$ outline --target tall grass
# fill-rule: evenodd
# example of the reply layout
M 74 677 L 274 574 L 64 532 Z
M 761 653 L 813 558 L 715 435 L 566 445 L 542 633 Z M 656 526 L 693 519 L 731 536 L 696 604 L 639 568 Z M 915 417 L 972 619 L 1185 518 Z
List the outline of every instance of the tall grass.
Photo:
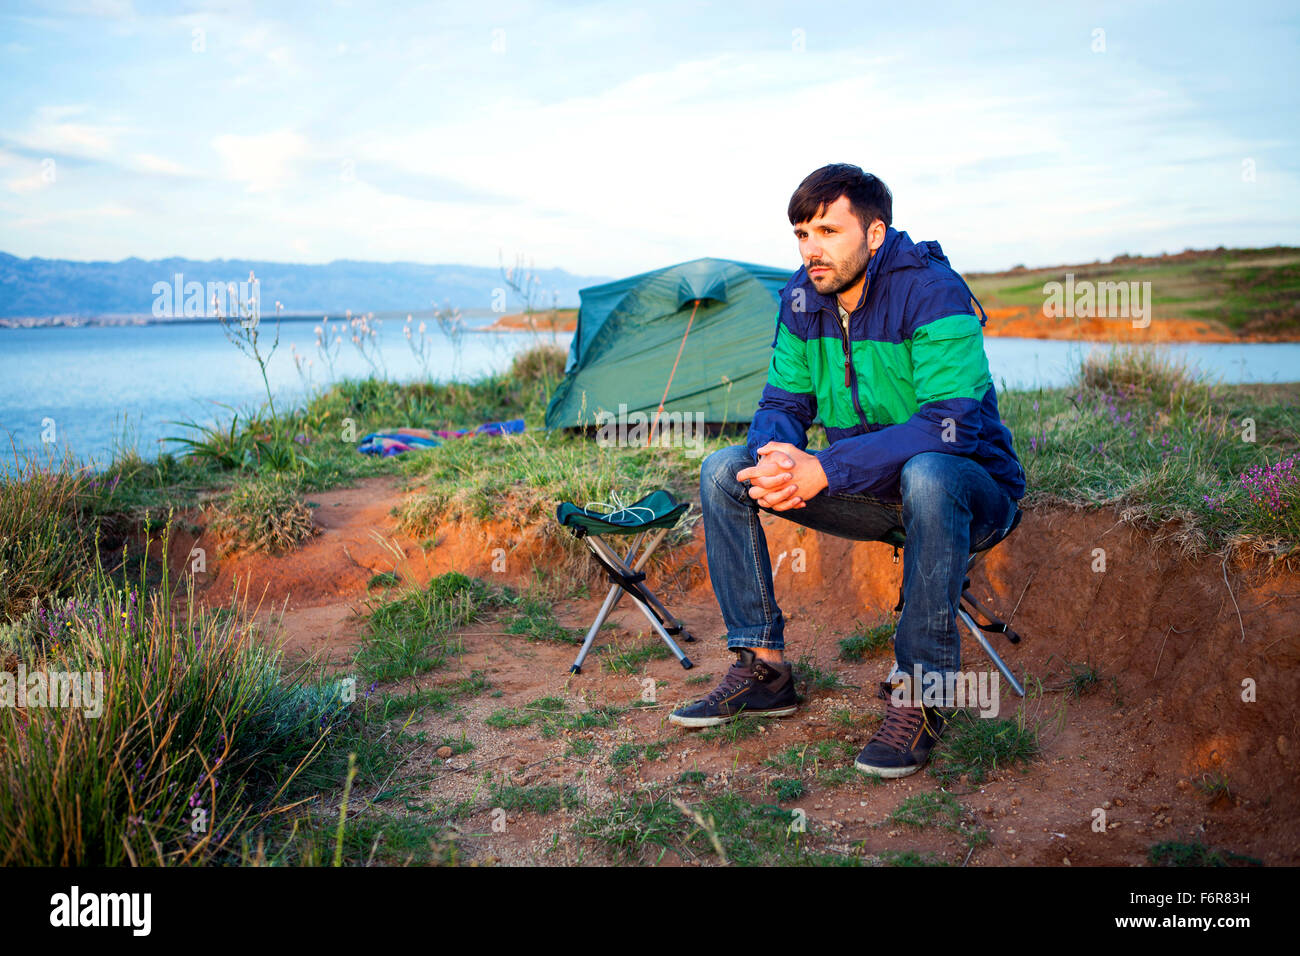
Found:
M 0 707 L 0 865 L 77 866 L 169 865 L 230 861 L 242 835 L 279 809 L 283 788 L 318 756 L 332 730 L 347 714 L 339 686 L 281 672 L 279 656 L 254 637 L 249 619 L 239 605 L 217 612 L 198 611 L 191 590 L 179 613 L 168 577 L 154 590 L 118 587 L 99 567 L 73 600 L 44 609 L 45 639 L 23 644 L 27 671 L 102 674 L 102 714 L 88 717 L 85 709 L 48 706 Z
M 14 449 L 14 468 L 0 475 L 0 620 L 16 618 L 37 604 L 69 595 L 76 579 L 88 570 L 88 553 L 94 526 L 86 508 L 94 479 L 74 469 L 68 456 L 56 465 L 52 460 L 43 463 L 34 455 L 24 455 Z
M 1300 538 L 1300 509 L 1280 508 L 1267 515 L 1253 503 L 1242 477 L 1252 469 L 1273 465 L 1300 449 L 1300 389 L 1217 386 L 1165 353 L 1141 349 L 1118 349 L 1086 359 L 1071 389 L 1003 392 L 999 402 L 1027 475 L 1028 501 L 1084 507 L 1113 506 L 1126 518 L 1152 527 L 1172 523 L 1167 533 L 1190 555 L 1220 550 L 1244 534 L 1270 538 L 1276 551 L 1294 553 Z

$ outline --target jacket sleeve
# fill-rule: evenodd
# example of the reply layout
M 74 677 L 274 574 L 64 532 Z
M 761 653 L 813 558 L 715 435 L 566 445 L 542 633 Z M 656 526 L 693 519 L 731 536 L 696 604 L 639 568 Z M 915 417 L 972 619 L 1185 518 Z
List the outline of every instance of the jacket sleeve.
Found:
M 808 429 L 817 415 L 817 405 L 808 364 L 805 343 L 786 323 L 779 313 L 773 352 L 769 368 L 768 379 L 748 431 L 746 445 L 754 461 L 758 460 L 757 449 L 771 441 L 787 442 L 806 450 Z
M 900 498 L 899 483 L 902 468 L 910 458 L 927 451 L 969 456 L 977 451 L 982 421 L 980 404 L 991 383 L 979 320 L 972 314 L 953 314 L 918 327 L 910 340 L 917 411 L 905 421 L 869 433 L 842 439 L 816 454 L 828 479 L 828 494 L 862 494 L 894 500 Z

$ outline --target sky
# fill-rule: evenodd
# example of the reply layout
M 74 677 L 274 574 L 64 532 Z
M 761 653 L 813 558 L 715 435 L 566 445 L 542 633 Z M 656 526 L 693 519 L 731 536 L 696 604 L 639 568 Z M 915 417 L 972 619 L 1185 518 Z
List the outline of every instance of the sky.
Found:
M 676 3 L 272 3 L 3 2 L 0 17 L 0 252 L 82 260 L 244 258 L 311 263 L 343 259 L 495 266 L 516 256 L 583 275 L 627 275 L 707 255 L 796 269 L 799 252 L 784 210 L 800 179 L 826 162 L 852 162 L 883 178 L 894 193 L 894 225 L 916 239 L 937 239 L 961 271 L 1041 266 L 1217 246 L 1300 245 L 1300 5 L 1292 3 Z

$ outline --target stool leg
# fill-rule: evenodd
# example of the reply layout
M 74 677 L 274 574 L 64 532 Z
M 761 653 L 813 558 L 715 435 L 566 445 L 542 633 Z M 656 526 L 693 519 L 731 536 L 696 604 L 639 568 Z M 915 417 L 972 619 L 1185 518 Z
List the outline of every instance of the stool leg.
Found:
M 631 593 L 658 612 L 658 619 L 672 632 L 681 632 L 684 640 L 689 642 L 694 640 L 683 624 L 671 614 L 658 598 L 641 582 L 635 582 L 627 586 Z M 661 529 L 650 541 L 634 565 L 629 570 L 625 564 L 624 569 L 639 573 L 666 535 L 669 529 Z M 617 563 L 617 555 L 602 541 L 597 539 L 589 543 L 593 550 L 599 550 L 601 555 L 606 562 Z
M 1025 694 L 1024 688 L 1012 673 L 1006 664 L 994 650 L 981 629 L 976 624 L 964 608 L 959 608 L 957 614 L 960 620 L 964 622 L 971 633 L 989 656 L 994 663 L 1011 684 L 1016 693 L 1023 698 Z
M 586 635 L 585 639 L 575 660 L 570 669 L 570 673 L 581 673 L 582 665 L 593 644 L 599 630 L 623 593 L 621 588 L 616 584 L 611 587 L 597 616 Z
M 595 620 L 586 635 L 585 639 L 575 660 L 569 672 L 575 674 L 581 673 L 581 668 L 594 642 L 595 637 L 607 618 L 622 597 L 623 589 L 617 584 L 612 584 L 610 589 Z M 643 532 L 634 539 L 626 557 L 625 562 L 633 557 L 644 536 Z
M 633 600 L 646 616 L 652 626 L 684 669 L 691 669 L 694 665 L 675 642 L 651 609 L 633 594 Z
M 570 673 L 578 673 L 600 625 L 624 592 L 627 592 L 684 669 L 692 668 L 693 664 L 673 639 L 670 629 L 683 635 L 685 640 L 693 640 L 689 632 L 640 581 L 624 582 L 615 583 L 595 624 L 588 634 L 577 659 L 570 669 Z M 644 536 L 638 536 L 626 558 L 620 559 L 618 554 L 597 535 L 588 535 L 583 539 L 601 564 L 621 575 L 639 573 L 666 535 L 668 529 L 661 529 L 646 545 L 632 566 L 628 564 Z

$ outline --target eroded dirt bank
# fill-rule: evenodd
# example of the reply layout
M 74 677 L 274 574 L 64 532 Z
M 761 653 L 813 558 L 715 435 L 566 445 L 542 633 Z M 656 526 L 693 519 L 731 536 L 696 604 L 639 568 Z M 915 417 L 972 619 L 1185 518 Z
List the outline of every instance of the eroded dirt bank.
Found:
M 882 787 L 858 781 L 823 787 L 814 776 L 797 802 L 826 849 L 848 853 L 913 850 L 967 865 L 1145 863 L 1150 846 L 1165 840 L 1200 843 L 1274 864 L 1300 862 L 1300 796 L 1296 794 L 1300 664 L 1300 574 L 1243 575 L 1214 557 L 1187 562 L 1108 512 L 1037 510 L 976 570 L 972 591 L 1024 635 L 1020 646 L 996 645 L 1017 672 L 1045 690 L 1024 703 L 1027 718 L 1038 726 L 1041 755 L 1024 769 L 999 769 L 985 782 L 951 787 L 972 824 L 990 831 L 990 841 L 972 850 L 948 830 L 900 828 L 887 818 L 905 797 L 941 786 L 925 773 Z M 698 666 L 688 673 L 670 659 L 650 659 L 631 673 L 612 670 L 594 656 L 580 676 L 568 674 L 573 646 L 525 640 L 490 617 L 462 629 L 463 657 L 429 683 L 482 669 L 495 693 L 464 701 L 459 718 L 434 713 L 413 725 L 433 739 L 465 733 L 476 749 L 449 761 L 421 753 L 407 769 L 433 775 L 420 789 L 431 800 L 460 800 L 475 794 L 483 769 L 505 774 L 512 785 L 574 784 L 589 807 L 642 781 L 674 781 L 686 770 L 703 771 L 699 797 L 730 790 L 756 802 L 776 802 L 766 783 L 788 773 L 764 762 L 794 746 L 834 739 L 859 747 L 870 736 L 884 704 L 871 695 L 892 657 L 882 650 L 855 664 L 839 658 L 839 640 L 892 610 L 902 572 L 887 545 L 848 542 L 764 516 L 779 601 L 789 621 L 787 654 L 837 672 L 846 687 L 812 692 L 798 714 L 736 741 L 707 740 L 665 722 L 672 707 L 711 688 L 731 661 L 722 644 L 724 629 L 709 583 L 701 524 L 689 542 L 655 560 L 649 575 L 654 589 L 700 640 L 687 650 Z M 523 589 L 537 579 L 585 574 L 592 598 L 559 602 L 559 622 L 586 631 L 606 586 L 551 520 L 528 528 L 468 521 L 448 523 L 423 543 L 398 536 L 391 510 L 401 497 L 392 479 L 372 479 L 355 488 L 312 494 L 321 533 L 291 555 L 208 558 L 208 572 L 196 578 L 205 601 L 226 602 L 236 578 L 265 609 L 283 607 L 282 639 L 290 658 L 317 655 L 346 666 L 363 631 L 367 583 L 374 574 L 392 571 L 415 584 L 452 569 Z M 573 810 L 512 814 L 506 833 L 493 833 L 485 807 L 464 821 L 464 852 L 488 859 L 539 863 L 594 862 L 600 853 L 568 833 Z M 551 695 L 626 708 L 615 726 L 546 737 L 531 726 L 500 731 L 484 723 L 491 713 Z M 641 613 L 624 600 L 599 642 L 630 649 L 653 641 Z M 1077 700 L 1061 690 L 1074 664 L 1096 667 L 1100 683 Z M 662 757 L 611 765 L 610 750 L 622 743 L 661 745 Z M 982 651 L 967 638 L 963 667 L 991 669 Z M 181 571 L 194 539 L 180 535 L 173 543 L 173 565 Z M 647 676 L 659 681 L 657 706 L 637 707 Z M 575 757 L 569 745 L 575 735 L 598 744 L 591 756 Z M 1003 683 L 1002 716 L 1012 716 L 1021 703 Z M 1092 829 L 1098 808 L 1106 812 L 1106 832 Z M 1097 571 L 1097 547 L 1105 550 L 1105 571 Z M 1243 689 L 1253 684 L 1255 701 L 1243 700 Z M 669 851 L 662 862 L 690 862 Z

